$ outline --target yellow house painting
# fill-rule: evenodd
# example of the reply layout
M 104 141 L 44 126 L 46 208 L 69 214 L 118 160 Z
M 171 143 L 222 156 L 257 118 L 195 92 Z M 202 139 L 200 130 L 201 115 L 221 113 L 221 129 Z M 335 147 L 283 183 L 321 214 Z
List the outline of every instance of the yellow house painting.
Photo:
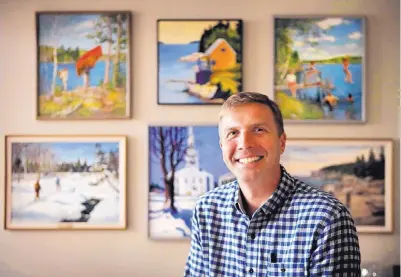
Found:
M 204 55 L 211 63 L 211 67 L 212 71 L 226 70 L 230 68 L 233 68 L 236 64 L 237 55 L 235 50 L 231 46 L 225 39 L 219 38 L 208 48 Z
M 243 24 L 241 20 L 232 19 L 226 20 L 183 20 L 161 19 L 158 24 L 158 104 L 221 104 L 231 95 L 239 93 L 242 89 L 242 36 Z

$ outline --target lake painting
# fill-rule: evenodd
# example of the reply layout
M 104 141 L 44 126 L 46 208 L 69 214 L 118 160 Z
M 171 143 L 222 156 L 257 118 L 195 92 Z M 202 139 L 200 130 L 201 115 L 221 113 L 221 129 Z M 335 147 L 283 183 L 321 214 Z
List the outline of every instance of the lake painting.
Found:
M 359 232 L 391 232 L 393 228 L 393 153 L 393 145 L 391 140 L 381 139 L 372 140 L 366 139 L 289 139 L 284 153 L 281 160 L 282 164 L 292 176 L 332 194 L 344 204 L 350 211 Z
M 274 96 L 283 114 L 284 120 L 293 122 L 360 123 L 365 122 L 365 92 L 364 88 L 365 52 L 365 35 L 364 18 L 352 17 L 295 17 L 291 18 L 279 17 L 274 20 L 275 41 Z
M 242 88 L 242 41 L 243 25 L 241 20 L 158 20 L 158 104 L 189 104 L 193 105 L 220 104 L 231 95 L 241 92 Z
M 41 12 L 36 14 L 37 32 L 37 45 L 38 65 L 37 80 L 38 84 L 37 101 L 37 119 L 112 119 L 129 118 L 130 114 L 130 35 L 130 13 L 124 12 L 70 13 Z
M 126 166 L 125 162 L 126 140 L 124 136 L 90 136 L 86 137 L 70 136 L 6 136 L 6 143 L 6 212 L 6 229 L 124 229 L 126 225 L 125 207 L 126 208 L 125 194 L 126 185 L 125 177 Z
M 223 162 L 220 146 L 217 126 L 150 126 L 149 131 L 149 214 L 149 237 L 153 239 L 189 239 L 191 234 L 191 220 L 197 199 L 206 192 L 236 179 Z

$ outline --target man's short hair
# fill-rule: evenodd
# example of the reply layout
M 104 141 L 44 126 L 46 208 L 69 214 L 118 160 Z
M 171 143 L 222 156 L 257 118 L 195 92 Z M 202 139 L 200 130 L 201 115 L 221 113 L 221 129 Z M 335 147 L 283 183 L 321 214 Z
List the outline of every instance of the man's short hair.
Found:
M 277 104 L 273 101 L 266 95 L 260 93 L 252 92 L 244 92 L 232 95 L 223 103 L 222 108 L 220 115 L 220 120 L 222 119 L 223 111 L 234 107 L 239 105 L 251 103 L 259 103 L 268 106 L 273 113 L 279 136 L 281 136 L 284 132 L 284 127 L 282 114 Z

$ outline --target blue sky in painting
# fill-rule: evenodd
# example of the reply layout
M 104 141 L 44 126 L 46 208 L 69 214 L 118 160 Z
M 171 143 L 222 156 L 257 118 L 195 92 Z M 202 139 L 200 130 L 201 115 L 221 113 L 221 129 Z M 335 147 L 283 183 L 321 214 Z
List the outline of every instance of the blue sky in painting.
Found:
M 292 37 L 294 44 L 293 48 L 300 54 L 300 58 L 309 60 L 314 59 L 316 60 L 329 58 L 338 56 L 349 55 L 363 56 L 364 54 L 365 42 L 363 26 L 363 21 L 359 18 L 322 18 L 322 20 L 317 20 L 315 24 L 321 35 L 317 36 L 311 33 L 303 36 L 296 34 Z M 307 42 L 317 42 L 318 46 L 312 46 Z
M 302 146 L 290 143 L 287 144 L 284 154 L 283 154 L 281 159 L 282 163 L 291 174 L 302 176 L 308 176 L 313 170 L 317 170 L 323 167 L 333 165 L 354 162 L 358 156 L 364 155 L 366 160 L 368 158 L 370 149 L 372 148 L 377 160 L 379 158 L 380 148 L 377 144 L 373 145 L 359 145 L 355 144 L 351 145 L 320 145 L 311 143 L 311 144 Z
M 214 176 L 216 183 L 220 176 L 229 172 L 223 161 L 221 151 L 219 144 L 218 128 L 213 126 L 194 126 L 193 128 L 195 139 L 195 146 L 198 151 L 200 167 L 201 169 L 210 173 Z M 159 185 L 163 185 L 160 181 L 162 177 L 161 168 L 159 161 L 150 153 L 151 160 L 150 165 L 150 183 L 158 183 Z M 184 167 L 184 163 L 181 163 L 179 167 L 180 168 Z
M 40 144 L 47 148 L 50 148 L 55 155 L 56 160 L 59 162 L 76 162 L 79 158 L 82 163 L 85 159 L 89 165 L 96 161 L 96 151 L 95 144 L 97 143 L 91 142 L 87 143 L 43 143 Z M 110 150 L 114 151 L 119 150 L 119 143 L 109 142 L 111 143 L 100 143 L 102 151 L 107 154 Z
M 88 39 L 86 35 L 94 33 L 94 27 L 101 14 L 62 14 L 60 15 L 44 14 L 39 15 L 39 45 L 44 45 L 56 47 L 60 47 L 62 45 L 66 48 L 70 47 L 74 49 L 77 47 L 87 50 L 91 49 L 99 45 L 94 39 Z M 101 44 L 103 51 L 107 49 L 105 44 Z M 126 50 L 121 49 L 121 53 Z

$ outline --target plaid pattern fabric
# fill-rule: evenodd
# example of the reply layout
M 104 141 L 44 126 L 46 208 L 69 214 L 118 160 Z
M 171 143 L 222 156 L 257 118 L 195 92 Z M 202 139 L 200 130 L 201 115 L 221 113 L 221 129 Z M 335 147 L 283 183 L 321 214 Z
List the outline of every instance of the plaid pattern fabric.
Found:
M 192 237 L 191 246 L 184 273 L 184 277 L 208 276 L 228 276 L 233 277 L 240 276 L 259 277 L 272 276 L 345 276 L 354 277 L 361 276 L 360 269 L 360 253 L 357 232 L 349 212 L 339 201 L 330 194 L 302 182 L 290 176 L 282 166 L 281 181 L 276 190 L 266 203 L 256 211 L 251 219 L 242 212 L 239 205 L 239 187 L 236 181 L 219 187 L 205 194 L 199 198 L 192 218 Z

